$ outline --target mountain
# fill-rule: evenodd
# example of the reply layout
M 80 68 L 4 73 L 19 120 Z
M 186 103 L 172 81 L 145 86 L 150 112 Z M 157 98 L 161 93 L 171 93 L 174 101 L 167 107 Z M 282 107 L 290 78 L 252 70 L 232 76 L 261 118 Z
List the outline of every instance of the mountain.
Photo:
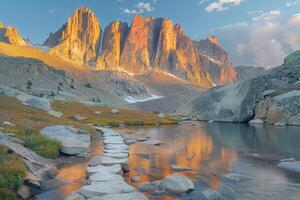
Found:
M 209 90 L 202 94 L 191 103 L 179 109 L 181 113 L 190 114 L 200 120 L 226 121 L 229 122 L 248 122 L 253 119 L 259 120 L 259 122 L 280 125 L 300 125 L 300 109 L 299 105 L 300 101 L 300 85 L 299 81 L 300 73 L 300 51 L 296 51 L 286 58 L 283 65 L 270 69 L 258 76 L 221 87 L 216 87 Z
M 262 67 L 246 66 L 240 65 L 235 68 L 237 72 L 238 76 L 239 81 L 240 80 L 244 80 L 252 78 L 262 74 L 266 71 L 266 69 Z
M 61 58 L 65 60 L 73 62 L 77 64 L 84 64 L 88 65 L 95 62 L 100 48 L 101 34 L 101 30 L 99 22 L 96 16 L 90 9 L 86 8 L 81 8 L 75 10 L 72 16 L 68 18 L 67 23 L 62 26 L 59 30 L 54 33 L 50 33 L 49 37 L 44 41 L 43 45 L 51 48 L 50 53 L 56 55 Z
M 170 20 L 165 18 L 154 18 L 135 15 L 130 26 L 126 23 L 118 21 L 114 21 L 104 29 L 103 37 L 98 19 L 92 11 L 87 8 L 79 8 L 57 32 L 51 34 L 43 44 L 51 48 L 49 52 L 67 61 L 79 64 L 85 64 L 100 70 L 110 70 L 126 72 L 133 75 L 140 75 L 150 73 L 154 70 L 164 72 L 183 80 L 186 80 L 193 84 L 207 88 L 212 86 L 235 82 L 237 79 L 236 71 L 229 62 L 228 54 L 222 49 L 215 37 L 211 37 L 207 40 L 197 42 L 193 41 L 190 37 L 186 36 L 181 25 L 175 24 Z
M 3 25 L 0 21 L 0 42 L 2 42 L 18 46 L 27 46 L 27 44 L 20 34 L 17 31 L 15 27 L 7 26 L 3 26 Z
M 208 39 L 198 41 L 194 41 L 194 44 L 198 51 L 198 52 L 202 66 L 208 71 L 212 78 L 215 85 L 224 85 L 224 84 L 236 82 L 238 79 L 237 73 L 235 69 L 231 63 L 229 61 L 229 56 L 227 52 L 223 49 L 219 43 L 217 38 L 215 36 L 211 36 L 207 38 Z

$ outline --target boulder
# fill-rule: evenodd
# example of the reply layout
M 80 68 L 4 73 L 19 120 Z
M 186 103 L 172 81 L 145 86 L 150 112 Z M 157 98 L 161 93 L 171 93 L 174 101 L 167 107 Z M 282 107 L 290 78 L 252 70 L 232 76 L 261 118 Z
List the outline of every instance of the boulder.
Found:
M 78 155 L 83 153 L 87 153 L 89 150 L 90 140 L 90 136 L 87 134 L 81 134 L 79 133 L 79 129 L 76 129 L 70 126 L 58 125 L 54 126 L 50 126 L 45 128 L 41 130 L 41 134 L 46 136 L 52 139 L 56 139 L 62 143 L 62 147 L 61 152 L 70 155 Z
M 296 161 L 295 158 L 288 158 L 280 160 L 280 162 L 295 162 Z
M 112 114 L 116 114 L 119 113 L 119 110 L 115 108 L 112 108 L 111 112 Z
M 16 125 L 14 123 L 7 121 L 5 121 L 1 124 L 5 126 L 15 127 Z
M 281 162 L 276 166 L 278 167 L 285 170 L 296 173 L 300 174 L 300 161 L 297 161 L 293 162 Z
M 78 193 L 86 198 L 91 198 L 97 196 L 101 196 L 111 194 L 120 194 L 125 193 L 136 192 L 136 189 L 123 181 L 111 181 L 109 182 L 96 182 L 90 185 L 86 185 L 80 188 L 77 192 Z
M 103 156 L 105 156 L 119 159 L 128 158 L 128 153 L 117 153 L 119 154 L 115 153 L 104 153 Z
M 160 184 L 160 188 L 162 188 L 168 192 L 171 193 L 180 194 L 188 192 L 194 190 L 194 183 L 189 179 L 185 176 L 180 174 L 173 174 L 173 175 L 165 177 L 161 182 Z
M 122 169 L 120 164 L 116 164 L 112 166 L 106 166 L 100 165 L 92 167 L 88 167 L 87 170 L 87 174 L 89 175 L 100 172 L 106 172 L 114 174 L 122 174 Z
M 93 167 L 94 166 L 101 165 L 102 159 L 101 161 L 101 156 L 93 156 L 88 163 L 88 166 L 92 166 Z
M 87 117 L 83 117 L 78 114 L 74 116 L 73 115 L 74 120 L 78 121 L 82 121 L 87 119 Z
M 34 152 L 17 143 L 11 142 L 6 134 L 0 132 L 0 145 L 4 145 L 5 146 L 13 152 L 23 158 L 27 167 L 28 171 L 28 175 L 26 179 L 27 180 L 31 183 L 39 187 L 41 182 L 45 178 L 53 178 L 57 170 L 55 166 L 51 161 L 40 156 Z
M 164 118 L 166 116 L 162 113 L 159 113 L 158 116 L 160 118 Z
M 101 114 L 101 111 L 94 111 L 94 114 L 99 115 Z
M 129 146 L 128 148 L 128 145 L 124 144 L 108 144 L 104 146 L 105 150 L 128 150 Z
M 51 105 L 49 101 L 49 100 L 43 98 L 37 97 L 32 97 L 28 99 L 24 102 L 22 103 L 24 104 L 34 108 L 37 108 L 44 111 L 48 112 L 52 110 Z

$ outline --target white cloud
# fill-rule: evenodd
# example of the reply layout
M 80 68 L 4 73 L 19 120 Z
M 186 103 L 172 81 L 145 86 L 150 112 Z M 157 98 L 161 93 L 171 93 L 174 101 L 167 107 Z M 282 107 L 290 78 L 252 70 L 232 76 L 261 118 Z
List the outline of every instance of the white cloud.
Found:
M 127 14 L 140 14 L 146 12 L 150 12 L 154 11 L 154 6 L 152 5 L 155 4 L 156 4 L 158 0 L 152 0 L 153 4 L 151 3 L 147 2 L 140 2 L 133 7 L 135 8 L 129 9 L 131 8 L 127 8 L 123 9 L 123 12 Z
M 218 36 L 223 46 L 229 53 L 234 64 L 237 65 L 241 64 L 268 67 L 276 66 L 282 64 L 284 58 L 293 51 L 300 49 L 300 13 L 281 21 L 262 21 L 259 23 L 254 22 L 249 24 L 243 23 L 244 22 L 225 26 L 219 28 L 214 31 L 214 34 Z
M 228 10 L 230 6 L 237 5 L 242 4 L 240 3 L 244 0 L 218 0 L 208 5 L 205 10 L 208 12 L 219 11 L 217 12 Z
M 280 10 L 274 10 L 272 11 L 263 13 L 257 16 L 252 18 L 254 22 L 255 21 L 262 21 L 260 20 L 267 21 L 271 21 L 275 20 L 279 17 L 281 13 Z
M 286 7 L 293 7 L 300 2 L 300 0 L 294 0 L 296 1 L 288 2 L 286 3 Z

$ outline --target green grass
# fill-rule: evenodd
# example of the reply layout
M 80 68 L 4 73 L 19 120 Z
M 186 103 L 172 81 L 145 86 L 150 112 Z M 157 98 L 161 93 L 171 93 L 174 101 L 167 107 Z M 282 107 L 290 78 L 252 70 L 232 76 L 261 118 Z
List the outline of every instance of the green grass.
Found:
M 5 146 L 0 145 L 0 195 L 1 199 L 9 200 L 13 200 L 16 199 L 16 192 L 20 187 L 26 175 L 26 168 L 24 163 L 22 159 L 16 155 L 15 154 L 11 154 Z
M 25 146 L 43 157 L 48 158 L 55 158 L 59 156 L 59 152 L 62 146 L 60 142 L 56 140 L 50 139 L 44 136 L 40 135 L 34 135 L 27 137 L 25 140 Z

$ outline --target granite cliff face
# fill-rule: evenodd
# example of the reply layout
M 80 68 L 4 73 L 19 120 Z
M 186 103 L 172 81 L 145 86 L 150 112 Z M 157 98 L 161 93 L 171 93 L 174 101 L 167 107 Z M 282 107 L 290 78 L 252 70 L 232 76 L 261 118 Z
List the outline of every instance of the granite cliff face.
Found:
M 237 75 L 235 70 L 229 62 L 228 54 L 222 49 L 215 37 L 210 37 L 206 40 L 196 42 L 184 34 L 182 26 L 175 24 L 170 20 L 163 18 L 154 18 L 135 15 L 129 28 L 126 22 L 115 21 L 108 25 L 104 30 L 103 39 L 101 37 L 101 31 L 99 23 L 95 15 L 87 8 L 76 9 L 72 17 L 69 18 L 67 23 L 56 32 L 50 35 L 48 39 L 44 42 L 44 45 L 51 47 L 50 53 L 54 54 L 65 60 L 95 67 L 99 70 L 105 70 L 124 71 L 131 74 L 138 75 L 152 72 L 153 70 L 168 73 L 178 78 L 203 87 L 211 87 L 215 85 L 221 85 L 237 81 Z
M 7 26 L 3 26 L 1 22 L 0 25 L 0 42 L 2 42 L 18 46 L 27 46 L 27 43 L 25 41 L 20 35 L 17 31 L 15 27 Z
M 238 80 L 238 76 L 236 71 L 232 64 L 229 61 L 229 56 L 228 54 L 220 45 L 217 38 L 215 36 L 211 36 L 207 38 L 208 39 L 198 41 L 194 41 L 194 44 L 198 51 L 200 59 L 200 61 L 202 65 L 209 73 L 213 79 L 214 84 L 217 85 L 223 85 L 227 83 L 232 83 L 237 81 Z
M 75 11 L 72 16 L 68 19 L 67 23 L 60 28 L 57 32 L 51 33 L 44 43 L 45 46 L 51 47 L 50 53 L 54 54 L 63 59 L 69 61 L 73 62 L 77 64 L 83 64 L 88 65 L 94 63 L 98 54 L 100 46 L 101 36 L 101 30 L 99 22 L 96 16 L 90 9 L 86 8 L 80 8 Z

